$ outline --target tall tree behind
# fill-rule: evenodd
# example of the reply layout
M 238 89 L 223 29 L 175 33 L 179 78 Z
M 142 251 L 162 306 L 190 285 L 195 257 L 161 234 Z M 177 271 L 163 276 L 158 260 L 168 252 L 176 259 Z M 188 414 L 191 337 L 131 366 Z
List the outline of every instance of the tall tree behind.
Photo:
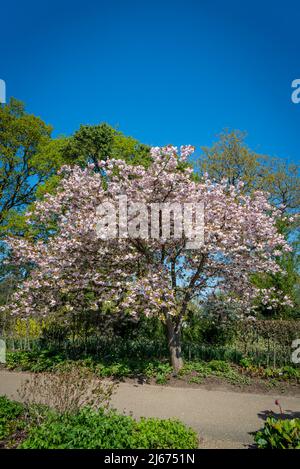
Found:
M 263 190 L 269 192 L 270 196 L 270 201 L 284 212 L 288 212 L 292 210 L 299 210 L 300 202 L 300 187 L 299 166 L 295 164 L 290 164 L 286 161 L 279 158 L 273 158 L 264 155 L 260 155 L 248 148 L 245 142 L 246 133 L 236 130 L 224 132 L 219 135 L 219 140 L 210 147 L 202 147 L 203 155 L 198 162 L 201 174 L 207 172 L 210 177 L 219 181 L 224 178 L 228 179 L 229 184 L 236 185 L 241 179 L 244 183 L 244 190 L 248 193 L 254 190 Z
M 31 209 L 36 200 L 40 200 L 48 193 L 54 193 L 62 176 L 57 172 L 63 164 L 85 166 L 89 163 L 95 163 L 95 172 L 99 170 L 98 161 L 108 158 L 123 159 L 132 164 L 140 164 L 147 167 L 150 163 L 149 147 L 140 143 L 135 139 L 127 136 L 105 123 L 94 125 L 83 125 L 70 137 L 51 138 L 51 127 L 47 125 L 39 118 L 26 112 L 23 103 L 12 98 L 8 104 L 0 107 L 0 254 L 2 261 L 8 254 L 4 239 L 7 234 L 29 237 L 45 237 L 53 227 L 44 226 L 41 222 L 39 227 L 34 229 L 26 223 L 25 212 Z M 12 290 L 22 274 L 11 265 L 0 262 L 0 303 L 6 300 L 8 284 Z
M 101 171 L 97 162 L 111 158 L 122 159 L 131 164 L 140 164 L 146 167 L 151 162 L 150 158 L 149 147 L 140 143 L 135 139 L 125 135 L 121 132 L 115 129 L 106 123 L 101 123 L 96 125 L 81 125 L 80 127 L 69 140 L 68 144 L 64 150 L 64 159 L 71 164 L 77 164 L 84 166 L 88 163 L 93 163 L 97 172 Z
M 211 178 L 220 181 L 226 177 L 230 185 L 236 185 L 241 179 L 245 183 L 244 187 L 247 192 L 252 191 L 254 187 L 260 186 L 261 182 L 261 177 L 262 157 L 252 151 L 246 146 L 245 141 L 246 134 L 244 132 L 236 131 L 225 132 L 219 134 L 219 140 L 210 147 L 202 147 L 203 156 L 198 162 L 201 173 L 208 173 Z
M 51 127 L 45 124 L 40 118 L 26 113 L 23 104 L 15 99 L 11 99 L 8 105 L 0 106 L 0 227 L 4 224 L 11 210 L 19 211 L 34 200 L 37 187 L 44 181 L 47 176 L 47 172 L 40 166 L 39 161 L 36 157 L 39 146 L 50 138 L 51 131 Z
M 293 246 L 294 252 L 285 254 L 279 263 L 284 272 L 273 275 L 258 275 L 253 280 L 256 285 L 269 289 L 274 289 L 272 294 L 275 298 L 278 292 L 284 292 L 294 302 L 294 307 L 276 306 L 271 310 L 267 310 L 262 303 L 258 309 L 263 316 L 274 316 L 279 317 L 298 316 L 299 306 L 300 265 L 299 248 L 299 218 L 293 216 L 300 211 L 300 187 L 299 166 L 278 158 L 273 158 L 258 154 L 249 149 L 245 143 L 246 134 L 239 131 L 230 131 L 221 133 L 218 141 L 209 148 L 203 147 L 203 155 L 198 162 L 201 174 L 208 173 L 210 177 L 218 182 L 224 178 L 232 185 L 236 185 L 241 179 L 244 183 L 244 192 L 249 193 L 255 190 L 262 190 L 269 193 L 269 201 L 281 210 L 281 215 L 277 221 L 279 231 L 290 241 Z

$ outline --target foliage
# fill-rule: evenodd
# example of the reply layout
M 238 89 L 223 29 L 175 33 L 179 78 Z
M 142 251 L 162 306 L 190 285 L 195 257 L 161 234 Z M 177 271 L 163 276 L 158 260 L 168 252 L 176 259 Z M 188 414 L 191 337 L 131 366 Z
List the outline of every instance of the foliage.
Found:
M 174 420 L 143 419 L 139 422 L 134 421 L 132 417 L 120 415 L 113 411 L 106 413 L 101 409 L 96 412 L 87 407 L 74 414 L 49 414 L 47 420 L 40 426 L 31 428 L 28 438 L 22 443 L 21 448 L 28 449 L 73 449 L 77 448 L 86 449 L 143 449 L 166 449 L 197 448 L 197 436 L 194 431 L 185 427 L 181 422 Z
M 244 142 L 246 135 L 244 132 L 236 131 L 225 131 L 219 135 L 219 139 L 211 148 L 203 147 L 203 154 L 198 163 L 200 168 L 201 173 L 208 173 L 211 178 L 220 181 L 224 178 L 227 179 L 229 184 L 234 185 L 238 184 L 241 179 L 244 183 L 244 190 L 248 192 L 261 187 L 257 187 L 260 180 L 259 172 L 261 165 L 260 157 L 246 146 Z
M 150 164 L 151 160 L 148 147 L 114 129 L 105 123 L 93 126 L 83 126 L 72 136 L 68 138 L 61 136 L 57 138 L 51 138 L 51 127 L 46 125 L 41 119 L 25 112 L 24 104 L 12 98 L 8 104 L 0 107 L 0 158 L 2 163 L 0 173 L 0 237 L 4 239 L 7 234 L 29 237 L 36 239 L 47 239 L 50 233 L 55 231 L 56 227 L 55 219 L 46 224 L 37 219 L 33 225 L 27 223 L 28 219 L 25 213 L 33 211 L 36 200 L 43 200 L 46 194 L 55 194 L 63 176 L 58 172 L 64 164 L 87 166 L 91 161 L 113 157 L 126 160 L 130 164 L 142 164 L 146 166 Z M 24 269 L 28 270 L 31 265 L 23 265 L 22 269 L 12 263 L 2 263 L 0 267 L 0 304 L 6 303 L 18 284 L 24 277 Z M 10 255 L 5 242 L 0 247 L 2 259 L 6 258 Z M 0 314 L 0 327 L 7 327 L 7 316 Z
M 266 301 L 262 298 L 258 297 L 256 301 L 257 307 L 256 309 L 259 316 L 265 318 L 273 318 L 294 319 L 299 318 L 300 300 L 298 293 L 300 282 L 299 265 L 300 267 L 299 234 L 294 233 L 290 242 L 293 251 L 283 254 L 277 262 L 281 269 L 281 271 L 272 274 L 268 273 L 262 273 L 252 277 L 254 284 L 263 291 L 268 291 L 271 301 Z M 290 305 L 280 301 L 283 297 L 291 299 Z
M 249 384 L 249 379 L 241 374 L 237 368 L 227 362 L 220 360 L 212 360 L 209 362 L 202 362 L 200 361 L 185 363 L 183 367 L 180 371 L 180 376 L 187 376 L 190 382 L 200 383 L 202 379 L 211 376 L 225 379 L 227 381 L 233 384 Z
M 21 352 L 9 353 L 7 364 L 8 369 L 20 369 L 30 371 L 38 371 L 42 372 L 49 371 L 59 372 L 65 366 L 69 366 L 73 363 L 76 367 L 85 369 L 88 368 L 94 374 L 100 378 L 112 378 L 116 379 L 133 378 L 137 378 L 145 380 L 154 380 L 159 384 L 166 384 L 172 375 L 172 368 L 169 363 L 165 360 L 152 359 L 150 360 L 134 358 L 123 358 L 116 361 L 112 360 L 103 360 L 92 357 L 88 357 L 73 361 L 66 360 L 61 356 L 54 355 L 52 356 L 48 353 L 47 359 L 39 360 L 38 353 Z M 233 383 L 247 383 L 247 377 L 239 372 L 239 369 L 233 365 L 223 360 L 212 360 L 208 362 L 198 360 L 187 362 L 180 372 L 179 376 L 188 378 L 197 376 L 202 377 L 214 376 L 222 378 Z M 53 384 L 59 388 L 59 383 L 60 378 L 57 378 Z M 36 393 L 40 394 L 39 386 L 31 386 L 37 389 Z M 277 377 L 281 377 L 279 372 Z
M 265 290 L 265 295 L 256 300 L 257 313 L 265 317 L 283 317 L 298 316 L 300 303 L 298 293 L 300 281 L 299 272 L 299 241 L 295 243 L 295 236 L 299 235 L 299 218 L 295 214 L 299 214 L 300 202 L 300 184 L 299 165 L 289 163 L 279 159 L 257 154 L 249 149 L 245 143 L 246 134 L 239 131 L 225 131 L 219 136 L 219 140 L 210 148 L 203 148 L 203 155 L 200 159 L 199 163 L 201 174 L 207 173 L 213 179 L 220 182 L 224 177 L 228 182 L 228 184 L 237 185 L 243 180 L 243 191 L 247 194 L 259 189 L 267 193 L 271 204 L 279 208 L 277 223 L 278 229 L 293 246 L 294 252 L 286 253 L 277 260 L 281 270 L 275 273 L 262 272 L 252 276 L 253 282 L 256 287 Z M 282 301 L 284 298 L 291 301 Z
M 37 155 L 39 151 L 39 147 L 50 139 L 51 127 L 47 126 L 41 119 L 32 115 L 26 113 L 22 103 L 12 98 L 8 104 L 4 106 L 0 106 L 0 156 L 1 160 L 0 177 L 0 225 L 2 233 L 8 215 L 13 210 L 17 211 L 33 201 L 37 187 L 47 177 L 48 173 L 43 166 L 43 162 Z
M 54 354 L 49 351 L 45 350 L 41 352 L 37 350 L 35 351 L 24 351 L 8 352 L 7 357 L 6 368 L 13 370 L 19 370 L 44 373 L 53 371 L 59 374 L 66 366 L 67 368 L 73 364 L 84 369 L 88 368 L 100 378 L 112 377 L 115 378 L 127 378 L 142 377 L 145 379 L 155 379 L 160 384 L 164 384 L 172 372 L 172 368 L 167 362 L 156 359 L 147 360 L 139 358 L 125 358 L 114 361 L 113 359 L 108 360 L 98 359 L 92 356 L 75 360 L 69 360 L 62 354 Z
M 4 396 L 0 396 L 0 442 L 6 438 L 10 436 L 10 434 L 14 432 L 17 427 L 16 423 L 16 419 L 20 418 L 23 412 L 23 406 L 16 402 L 11 401 Z
M 64 361 L 64 356 L 59 354 L 53 354 L 47 350 L 42 351 L 22 351 L 8 352 L 6 359 L 6 365 L 8 369 L 16 369 L 18 368 L 24 371 L 40 372 L 53 370 L 53 368 Z
M 90 406 L 68 408 L 68 411 L 62 411 L 54 410 L 46 406 L 41 407 L 36 403 L 31 403 L 28 407 L 0 396 L 0 447 L 12 447 L 14 433 L 24 430 L 21 438 L 22 442 L 18 447 L 24 449 L 138 449 L 192 449 L 198 447 L 198 438 L 196 433 L 177 420 L 173 419 L 166 420 L 153 418 L 143 418 L 137 422 L 130 416 L 121 415 L 112 410 L 106 410 L 102 407 L 93 410 Z
M 189 313 L 188 317 L 186 318 L 182 333 L 183 341 L 190 343 L 204 344 L 218 346 L 228 344 L 232 341 L 235 330 L 235 322 L 227 318 L 224 320 L 218 317 L 217 312 L 212 312 L 207 304 L 203 309 L 203 313 L 196 310 Z
M 31 339 L 35 339 L 39 337 L 40 337 L 42 330 L 42 325 L 37 321 L 33 318 L 30 318 L 26 321 L 23 320 L 17 317 L 13 325 L 13 336 L 17 338 L 25 338 L 30 337 Z
M 101 172 L 99 161 L 111 158 L 124 160 L 130 164 L 141 164 L 147 167 L 151 161 L 149 151 L 149 147 L 140 143 L 131 137 L 126 136 L 121 132 L 117 130 L 105 123 L 101 123 L 97 125 L 81 125 L 80 127 L 69 140 L 67 147 L 64 150 L 64 158 L 67 163 L 72 164 L 77 164 L 83 167 L 93 163 L 95 171 Z
M 288 419 L 279 419 L 272 417 L 268 417 L 262 430 L 255 433 L 254 439 L 259 449 L 300 449 L 300 418 Z
M 300 383 L 300 369 L 288 365 L 281 367 L 276 368 L 268 367 L 258 366 L 252 363 L 252 362 L 249 358 L 245 358 L 240 361 L 240 364 L 244 369 L 247 375 L 254 377 L 259 377 L 269 379 L 275 379 L 283 381 L 292 380 Z
M 264 155 L 260 155 L 249 149 L 245 143 L 246 133 L 234 130 L 230 131 L 227 130 L 219 135 L 219 139 L 211 148 L 203 147 L 203 154 L 198 163 L 202 174 L 207 172 L 211 178 L 220 181 L 225 177 L 230 185 L 237 185 L 241 179 L 244 183 L 244 190 L 248 193 L 258 189 L 269 193 L 270 199 L 273 204 L 280 207 L 283 211 L 299 209 L 300 203 L 300 194 L 299 189 L 300 185 L 299 168 L 296 164 L 290 164 L 278 158 L 272 158 Z
M 257 320 L 255 321 L 240 321 L 235 324 L 236 333 L 240 340 L 246 343 L 258 341 L 258 338 L 262 338 L 271 341 L 275 341 L 281 345 L 290 347 L 293 340 L 299 337 L 300 331 L 300 320 Z
M 160 363 L 167 367 L 168 349 L 165 338 L 165 333 L 158 318 L 142 318 L 128 326 L 124 323 L 110 329 L 105 322 L 105 331 L 98 335 L 98 331 L 92 324 L 87 336 L 81 329 L 76 326 L 75 339 L 73 335 L 73 328 L 64 323 L 52 323 L 45 324 L 43 335 L 38 339 L 27 337 L 19 339 L 20 334 L 23 335 L 23 328 L 18 329 L 18 335 L 7 339 L 7 367 L 14 369 L 18 368 L 35 371 L 52 371 L 59 363 L 69 360 L 90 360 L 99 366 L 99 372 L 105 376 L 146 376 L 148 363 L 156 370 L 154 378 L 164 383 L 165 376 L 158 377 L 160 371 L 157 367 Z M 182 353 L 185 360 L 199 361 L 221 360 L 237 364 L 243 359 L 248 360 L 257 370 L 278 369 L 279 379 L 287 374 L 281 370 L 289 364 L 291 359 L 291 345 L 294 339 L 299 337 L 300 329 L 300 320 L 256 320 L 228 322 L 220 325 L 192 314 L 185 322 L 183 330 Z M 30 319 L 34 334 L 38 323 Z M 212 328 L 216 328 L 217 334 L 211 334 Z M 27 321 L 20 321 L 21 326 Z

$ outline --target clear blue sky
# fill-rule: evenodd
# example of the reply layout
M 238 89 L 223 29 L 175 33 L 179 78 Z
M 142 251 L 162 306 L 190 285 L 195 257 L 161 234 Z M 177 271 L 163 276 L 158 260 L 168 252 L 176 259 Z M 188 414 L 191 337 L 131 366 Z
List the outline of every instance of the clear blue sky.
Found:
M 6 81 L 8 94 L 24 101 L 28 110 L 54 126 L 55 134 L 70 134 L 82 124 L 106 121 L 146 143 L 156 145 L 179 144 L 209 145 L 224 127 L 248 131 L 248 144 L 257 151 L 283 157 L 295 161 L 300 160 L 300 104 L 296 105 L 291 102 L 291 81 L 300 77 L 300 6 L 299 1 L 257 1 L 147 0 L 65 1 L 11 1 L 1 2 L 0 17 L 0 77 Z

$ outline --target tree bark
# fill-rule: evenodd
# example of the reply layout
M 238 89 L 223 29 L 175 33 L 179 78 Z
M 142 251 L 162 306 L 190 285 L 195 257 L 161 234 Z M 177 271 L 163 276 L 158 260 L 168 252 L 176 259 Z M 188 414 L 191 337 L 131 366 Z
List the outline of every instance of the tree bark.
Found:
M 176 328 L 169 317 L 167 317 L 166 324 L 167 327 L 168 343 L 170 355 L 170 362 L 173 368 L 175 373 L 176 373 L 182 368 L 183 364 L 181 353 L 181 335 L 180 324 Z

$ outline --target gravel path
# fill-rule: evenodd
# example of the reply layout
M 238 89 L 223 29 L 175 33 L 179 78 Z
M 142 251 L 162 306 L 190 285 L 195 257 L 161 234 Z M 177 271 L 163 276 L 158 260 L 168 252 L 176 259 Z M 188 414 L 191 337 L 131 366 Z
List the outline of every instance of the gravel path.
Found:
M 205 448 L 246 448 L 254 441 L 250 433 L 261 427 L 267 412 L 271 410 L 277 413 L 278 409 L 273 401 L 279 396 L 267 394 L 252 394 L 218 390 L 207 390 L 203 388 L 186 388 L 130 383 L 121 383 L 112 399 L 112 405 L 121 412 L 130 413 L 137 418 L 142 416 L 163 418 L 176 417 L 196 430 L 203 439 L 201 446 Z M 17 389 L 28 374 L 22 373 L 0 371 L 0 395 L 7 395 L 12 398 L 18 399 Z M 280 396 L 280 402 L 283 409 L 295 416 L 300 416 L 300 397 Z

